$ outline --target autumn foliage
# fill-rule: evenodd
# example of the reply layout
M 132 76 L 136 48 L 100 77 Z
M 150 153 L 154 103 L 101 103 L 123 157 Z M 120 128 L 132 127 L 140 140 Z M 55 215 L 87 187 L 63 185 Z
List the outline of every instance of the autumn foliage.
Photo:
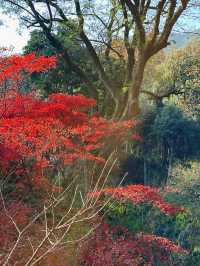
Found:
M 23 56 L 18 55 L 4 56 L 7 51 L 6 49 L 1 49 L 0 52 L 0 86 L 6 85 L 6 82 L 9 82 L 9 88 L 11 83 L 12 84 L 12 88 L 18 84 L 18 82 L 22 81 L 25 73 L 31 75 L 29 74 L 45 71 L 52 68 L 56 67 L 56 59 L 54 56 L 48 57 L 42 56 L 38 57 L 33 53 Z
M 160 189 L 142 185 L 130 185 L 125 187 L 111 188 L 106 188 L 96 192 L 90 193 L 89 196 L 92 196 L 99 197 L 102 195 L 109 195 L 114 198 L 120 201 L 120 202 L 124 202 L 129 201 L 136 205 L 138 205 L 142 203 L 150 203 L 156 208 L 160 209 L 164 214 L 171 215 L 175 215 L 180 212 L 184 211 L 184 209 L 180 207 L 173 206 L 172 204 L 167 203 L 164 199 L 161 194 L 161 190 Z
M 137 235 L 130 234 L 126 229 L 121 227 L 117 227 L 113 228 L 108 225 L 104 223 L 98 227 L 92 237 L 90 237 L 88 241 L 82 245 L 80 249 L 82 253 L 82 257 L 80 265 L 89 266 L 91 265 L 100 266 L 104 265 L 109 266 L 114 265 L 118 266 L 125 265 L 129 266 L 138 265 L 143 265 L 147 266 L 156 265 L 152 263 L 162 261 L 163 265 L 170 265 L 165 263 L 169 262 L 169 254 L 174 253 L 185 253 L 185 251 L 180 247 L 174 244 L 169 240 L 163 237 L 158 237 L 154 235 L 137 234 Z
M 98 149 L 102 148 L 104 139 L 115 135 L 117 140 L 124 136 L 132 126 L 132 122 L 120 122 L 122 123 L 109 122 L 102 118 L 88 114 L 88 109 L 96 105 L 95 100 L 87 98 L 81 95 L 73 96 L 62 94 L 53 94 L 44 100 L 40 99 L 35 93 L 23 94 L 19 93 L 17 89 L 12 87 L 4 93 L 0 100 L 0 134 L 1 138 L 0 149 L 0 162 L 4 175 L 8 174 L 11 168 L 15 167 L 15 174 L 20 176 L 16 185 L 21 188 L 26 185 L 24 182 L 30 182 L 32 187 L 37 188 L 41 187 L 48 189 L 50 184 L 43 170 L 48 168 L 48 172 L 57 167 L 71 164 L 79 159 L 85 159 L 103 162 L 105 160 L 96 154 Z M 23 79 L 23 73 L 26 72 L 30 74 L 34 72 L 44 71 L 55 66 L 55 57 L 41 57 L 37 58 L 34 54 L 23 56 L 13 56 L 1 59 L 1 63 L 0 82 L 18 81 Z
M 29 175 L 29 180 L 35 188 L 42 186 L 48 189 L 48 178 L 44 176 L 44 169 L 49 168 L 49 170 L 59 165 L 67 165 L 71 164 L 78 159 L 88 159 L 103 162 L 103 158 L 93 153 L 103 146 L 103 139 L 115 135 L 116 139 L 123 135 L 131 126 L 130 122 L 111 123 L 101 118 L 94 116 L 90 116 L 86 113 L 82 112 L 80 108 L 88 108 L 95 105 L 95 101 L 80 95 L 76 96 L 72 96 L 61 94 L 55 94 L 51 95 L 45 101 L 38 98 L 32 94 L 22 95 L 18 93 L 8 92 L 0 103 L 0 111 L 1 117 L 0 124 L 1 146 L 1 166 L 5 173 L 11 169 L 11 165 L 15 164 L 16 169 L 15 174 L 22 176 Z M 22 177 L 19 181 L 22 186 Z M 125 129 L 122 132 L 121 128 Z
M 55 57 L 36 57 L 34 53 L 26 56 L 1 56 L 0 61 L 0 84 L 1 88 L 0 111 L 0 155 L 1 179 L 3 186 L 1 202 L 1 213 L 0 218 L 1 224 L 7 224 L 7 227 L 0 227 L 1 234 L 1 244 L 5 247 L 8 242 L 15 238 L 14 227 L 10 217 L 13 217 L 16 224 L 23 227 L 28 221 L 31 211 L 23 202 L 18 202 L 18 195 L 29 194 L 42 189 L 45 192 L 59 192 L 61 188 L 51 182 L 49 176 L 51 173 L 55 175 L 57 170 L 70 166 L 81 160 L 95 161 L 100 163 L 104 163 L 104 158 L 98 155 L 98 151 L 103 147 L 104 141 L 111 137 L 118 141 L 128 133 L 129 129 L 133 126 L 133 122 L 110 122 L 100 117 L 89 113 L 89 109 L 97 104 L 94 100 L 81 95 L 71 96 L 64 94 L 52 94 L 46 99 L 39 98 L 35 92 L 28 93 L 24 94 L 20 92 L 20 86 L 25 78 L 29 75 L 36 72 L 47 71 L 51 68 L 56 66 L 56 61 Z M 44 192 L 43 201 L 46 197 Z M 16 208 L 19 210 L 16 215 Z
M 4 202 L 4 194 L 1 189 L 0 210 L 0 241 L 4 248 L 12 242 L 16 235 L 12 233 L 13 227 L 11 216 L 15 221 L 17 225 L 23 226 L 27 223 L 32 210 L 23 203 L 17 201 L 17 194 L 31 192 L 43 189 L 45 195 L 50 192 L 59 192 L 60 188 L 49 178 L 50 173 L 55 173 L 58 169 L 74 165 L 81 160 L 103 163 L 105 159 L 98 154 L 110 137 L 118 144 L 126 136 L 138 141 L 143 141 L 139 135 L 130 133 L 136 123 L 129 121 L 116 122 L 109 121 L 94 114 L 90 111 L 96 104 L 95 100 L 86 97 L 82 95 L 71 96 L 66 94 L 53 94 L 43 100 L 34 92 L 24 94 L 20 92 L 20 86 L 25 78 L 33 73 L 47 71 L 52 68 L 56 67 L 56 57 L 37 57 L 34 53 L 24 56 L 0 56 L 0 85 L 1 89 L 0 108 L 0 155 L 1 181 L 6 187 L 6 182 L 11 183 L 13 187 L 8 192 Z M 182 252 L 184 251 L 166 239 L 150 235 L 142 235 L 133 236 L 123 229 L 112 229 L 103 224 L 96 232 L 90 241 L 90 252 L 82 250 L 83 260 L 83 265 L 108 265 L 139 265 L 143 263 L 148 266 L 153 262 L 155 255 L 160 259 L 166 259 L 166 252 Z M 136 204 L 147 202 L 158 208 L 165 214 L 173 215 L 183 210 L 165 202 L 158 189 L 141 185 L 132 185 L 127 187 L 113 188 L 106 188 L 98 192 L 89 193 L 91 197 L 99 197 L 104 194 L 121 201 L 130 201 Z

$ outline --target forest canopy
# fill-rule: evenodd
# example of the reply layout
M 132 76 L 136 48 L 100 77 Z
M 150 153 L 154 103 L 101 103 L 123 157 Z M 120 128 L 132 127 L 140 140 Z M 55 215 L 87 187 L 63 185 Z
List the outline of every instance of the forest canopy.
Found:
M 200 264 L 200 188 L 199 184 L 200 172 L 199 163 L 200 151 L 200 41 L 198 30 L 193 32 L 192 26 L 199 25 L 199 2 L 194 0 L 107 0 L 103 1 L 77 0 L 0 0 L 0 9 L 8 16 L 17 18 L 21 26 L 30 30 L 29 40 L 18 55 L 5 47 L 0 48 L 0 252 L 0 265 L 103 266 L 165 266 L 174 265 L 187 266 Z M 173 39 L 178 34 L 187 36 L 188 40 L 180 47 L 174 44 Z

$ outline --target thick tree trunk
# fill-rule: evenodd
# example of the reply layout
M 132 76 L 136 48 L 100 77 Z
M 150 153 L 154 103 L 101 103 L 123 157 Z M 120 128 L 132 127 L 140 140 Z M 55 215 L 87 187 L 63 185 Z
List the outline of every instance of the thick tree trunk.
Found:
M 140 108 L 139 100 L 140 90 L 142 85 L 144 73 L 145 66 L 147 61 L 145 57 L 143 56 L 139 56 L 137 60 L 133 69 L 132 78 L 132 83 L 127 93 L 127 96 L 125 104 L 121 118 L 126 118 L 130 119 L 139 115 L 141 111 Z

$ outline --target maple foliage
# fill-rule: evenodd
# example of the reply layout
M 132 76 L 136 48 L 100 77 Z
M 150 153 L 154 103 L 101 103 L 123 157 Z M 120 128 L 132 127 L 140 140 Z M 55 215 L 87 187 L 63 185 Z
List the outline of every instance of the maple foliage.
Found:
M 50 95 L 48 99 L 42 100 L 31 94 L 23 95 L 18 93 L 8 92 L 0 102 L 0 125 L 1 145 L 0 162 L 2 169 L 6 172 L 10 169 L 10 165 L 16 162 L 16 173 L 22 175 L 27 174 L 27 170 L 31 167 L 32 185 L 36 187 L 42 185 L 44 186 L 48 184 L 48 180 L 43 174 L 45 168 L 52 169 L 59 165 L 67 165 L 71 164 L 76 160 L 81 158 L 103 162 L 103 158 L 94 154 L 95 151 L 103 146 L 103 139 L 114 136 L 118 139 L 124 136 L 128 129 L 132 127 L 132 123 L 128 122 L 109 122 L 102 118 L 98 118 L 95 116 L 91 116 L 79 110 L 82 108 L 88 108 L 95 105 L 95 101 L 80 95 L 72 96 L 61 94 L 56 94 Z M 29 163 L 30 167 L 22 167 Z
M 137 235 L 130 234 L 125 228 L 120 227 L 116 227 L 112 228 L 107 223 L 102 223 L 95 231 L 93 235 L 86 242 L 82 244 L 80 250 L 82 254 L 82 257 L 80 265 L 88 266 L 93 265 L 98 266 L 107 265 L 105 266 L 118 265 L 131 265 L 142 265 L 149 266 L 154 265 L 155 261 L 169 262 L 169 257 L 170 253 L 186 253 L 186 251 L 169 240 L 163 237 L 158 237 L 154 235 L 137 234 Z
M 98 150 L 103 148 L 104 143 L 109 137 L 115 138 L 117 142 L 126 135 L 133 126 L 133 122 L 110 122 L 96 115 L 90 114 L 89 109 L 97 104 L 95 100 L 87 98 L 82 95 L 71 96 L 66 94 L 53 94 L 45 99 L 41 99 L 36 92 L 26 93 L 20 93 L 21 82 L 29 75 L 36 72 L 42 72 L 47 70 L 56 66 L 56 57 L 37 57 L 33 54 L 23 56 L 14 55 L 10 56 L 0 55 L 0 85 L 1 89 L 0 108 L 0 157 L 1 179 L 2 183 L 6 182 L 12 185 L 12 189 L 5 192 L 6 196 L 6 208 L 3 207 L 3 201 L 0 202 L 0 208 L 1 212 L 0 219 L 1 224 L 7 224 L 6 228 L 3 226 L 0 227 L 1 242 L 0 246 L 3 248 L 12 243 L 16 236 L 16 230 L 13 221 L 20 227 L 26 224 L 31 214 L 31 209 L 26 206 L 25 203 L 18 201 L 18 196 L 30 192 L 42 190 L 47 192 L 51 191 L 56 192 L 60 191 L 60 187 L 58 187 L 51 182 L 50 177 L 58 169 L 73 165 L 76 161 L 87 160 L 99 162 L 104 162 L 104 158 L 98 155 Z M 43 193 L 44 200 L 47 194 Z M 16 208 L 18 211 L 16 215 Z
M 34 53 L 29 54 L 21 56 L 22 55 L 13 55 L 9 56 L 5 55 L 6 51 L 5 49 L 1 50 L 0 51 L 0 86 L 2 86 L 7 80 L 12 81 L 12 86 L 14 86 L 15 85 L 25 77 L 24 75 L 25 73 L 29 74 L 46 71 L 47 70 L 56 67 L 56 60 L 55 56 L 46 57 L 44 56 L 37 57 Z
M 159 188 L 149 187 L 151 186 L 137 185 L 129 185 L 129 186 L 114 188 L 107 188 L 103 189 L 100 191 L 92 192 L 87 195 L 92 196 L 99 197 L 104 194 L 106 195 L 110 195 L 114 198 L 120 201 L 129 201 L 135 204 L 136 205 L 143 203 L 150 203 L 155 207 L 159 209 L 164 213 L 168 215 L 175 215 L 180 212 L 183 212 L 184 210 L 183 208 L 175 206 L 166 202 L 160 193 L 161 192 Z
M 41 189 L 47 192 L 56 192 L 60 189 L 52 183 L 50 177 L 55 171 L 69 166 L 73 166 L 81 160 L 95 161 L 101 163 L 105 160 L 98 152 L 103 148 L 109 139 L 119 144 L 126 136 L 138 141 L 144 141 L 139 135 L 131 132 L 136 123 L 131 121 L 109 121 L 95 114 L 91 114 L 90 109 L 96 105 L 96 101 L 81 95 L 72 96 L 60 93 L 49 95 L 47 99 L 42 99 L 34 92 L 24 94 L 19 92 L 21 81 L 32 73 L 45 71 L 56 66 L 56 57 L 36 57 L 34 53 L 24 56 L 0 56 L 0 85 L 2 89 L 0 101 L 0 164 L 2 180 L 9 180 L 15 187 L 10 194 L 6 207 L 0 201 L 0 208 L 3 215 L 0 215 L 0 224 L 7 224 L 6 228 L 0 226 L 1 244 L 7 245 L 13 238 L 12 230 L 13 224 L 9 215 L 15 219 L 16 224 L 22 226 L 27 223 L 32 210 L 23 203 L 16 202 L 15 195 L 25 192 L 30 188 L 37 191 Z M 108 265 L 134 265 L 144 263 L 151 266 L 155 255 L 161 259 L 166 259 L 165 252 L 182 252 L 184 251 L 165 238 L 149 235 L 142 235 L 132 236 L 124 229 L 120 229 L 124 234 L 119 234 L 119 228 L 112 229 L 104 224 L 96 231 L 91 240 L 92 249 L 86 252 L 83 251 L 84 265 Z M 100 191 L 90 193 L 89 196 L 110 195 L 120 201 L 130 201 L 136 204 L 149 202 L 166 214 L 173 215 L 183 210 L 165 202 L 158 189 L 141 185 L 132 185 L 127 187 L 111 188 L 106 188 Z M 156 254 L 154 249 L 156 246 Z
M 36 57 L 34 53 L 29 55 L 21 56 L 14 55 L 9 57 L 5 56 L 1 56 L 0 61 L 0 80 L 1 84 L 9 81 L 10 86 L 0 99 L 0 134 L 1 138 L 0 149 L 0 164 L 5 175 L 8 174 L 11 167 L 15 166 L 15 174 L 21 176 L 16 188 L 22 188 L 26 185 L 22 182 L 25 176 L 29 176 L 28 180 L 34 188 L 44 187 L 47 191 L 49 187 L 48 177 L 45 177 L 44 170 L 48 168 L 48 171 L 57 167 L 71 164 L 78 159 L 85 159 L 103 162 L 103 158 L 96 155 L 98 149 L 103 148 L 103 139 L 113 136 L 118 140 L 127 134 L 128 130 L 133 126 L 133 122 L 110 122 L 100 117 L 88 114 L 88 109 L 96 105 L 95 100 L 87 98 L 81 95 L 72 96 L 63 94 L 52 94 L 47 99 L 43 100 L 37 97 L 36 93 L 22 94 L 18 91 L 16 85 L 24 78 L 23 73 L 27 72 L 28 74 L 45 71 L 56 66 L 56 57 L 46 57 L 44 56 Z

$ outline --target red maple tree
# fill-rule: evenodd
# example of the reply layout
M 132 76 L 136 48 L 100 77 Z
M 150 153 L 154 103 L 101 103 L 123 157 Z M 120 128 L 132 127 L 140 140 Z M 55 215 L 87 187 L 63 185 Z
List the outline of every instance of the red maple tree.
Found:
M 36 92 L 26 93 L 20 93 L 20 85 L 25 78 L 32 73 L 46 71 L 56 66 L 56 57 L 38 57 L 34 54 L 22 56 L 18 55 L 6 56 L 1 53 L 0 60 L 0 86 L 1 90 L 0 107 L 0 155 L 1 183 L 5 185 L 1 191 L 0 210 L 1 208 L 0 220 L 3 224 L 7 224 L 6 231 L 4 227 L 0 227 L 1 242 L 4 248 L 15 236 L 13 223 L 10 217 L 12 217 L 17 225 L 22 226 L 27 223 L 31 210 L 22 202 L 18 202 L 18 195 L 26 194 L 33 191 L 41 190 L 48 192 L 52 191 L 56 192 L 60 191 L 60 186 L 59 188 L 52 183 L 49 177 L 58 168 L 64 167 L 71 165 L 80 160 L 87 160 L 91 161 L 104 162 L 104 158 L 98 155 L 98 150 L 102 148 L 106 140 L 111 137 L 118 141 L 126 135 L 133 126 L 133 122 L 110 122 L 96 115 L 91 115 L 88 110 L 96 105 L 96 101 L 88 98 L 82 95 L 71 96 L 66 94 L 52 94 L 46 99 L 41 99 Z M 12 189 L 7 189 L 7 182 Z M 17 216 L 15 212 L 17 207 Z
M 99 197 L 102 195 L 109 195 L 114 198 L 120 201 L 120 202 L 124 202 L 129 201 L 136 205 L 138 205 L 142 203 L 150 203 L 155 207 L 165 214 L 170 215 L 175 215 L 179 213 L 184 211 L 184 208 L 175 206 L 166 202 L 162 196 L 161 193 L 161 189 L 143 185 L 129 185 L 125 187 L 111 188 L 105 188 L 100 191 L 93 192 L 88 194 L 89 197 Z
M 2 215 L 0 215 L 0 222 L 7 225 L 5 232 L 10 232 L 9 216 L 4 216 L 5 209 L 16 218 L 16 222 L 22 225 L 27 222 L 27 218 L 30 213 L 30 209 L 13 200 L 15 195 L 24 191 L 29 187 L 33 190 L 43 189 L 45 191 L 57 191 L 57 187 L 52 184 L 48 175 L 59 167 L 65 167 L 83 159 L 93 161 L 104 162 L 104 158 L 98 155 L 98 150 L 102 149 L 108 138 L 115 139 L 116 143 L 128 135 L 131 137 L 130 129 L 134 127 L 135 123 L 128 121 L 116 122 L 107 120 L 96 115 L 92 115 L 87 111 L 96 104 L 95 100 L 86 97 L 82 95 L 71 96 L 66 94 L 52 94 L 46 99 L 40 99 L 35 92 L 24 94 L 20 93 L 18 89 L 21 83 L 27 74 L 44 71 L 56 66 L 56 57 L 37 57 L 33 54 L 22 56 L 17 55 L 9 56 L 0 55 L 0 85 L 1 89 L 0 108 L 0 157 L 1 177 L 2 181 L 9 179 L 16 187 L 7 197 L 7 202 L 0 201 L 0 206 Z M 135 238 L 130 236 L 126 239 L 123 237 L 113 240 L 113 231 L 104 226 L 102 233 L 105 237 L 103 241 L 100 233 L 93 244 L 94 248 L 87 256 L 87 263 L 84 265 L 92 265 L 90 262 L 98 257 L 100 263 L 94 265 L 118 265 L 123 261 L 128 261 L 133 260 L 139 264 L 144 261 L 144 256 L 147 256 L 147 263 L 152 263 L 152 242 L 168 251 L 179 251 L 181 250 L 166 239 L 155 237 L 157 236 L 142 236 Z M 180 210 L 164 202 L 157 189 L 139 185 L 120 188 L 107 188 L 90 196 L 99 196 L 102 194 L 108 194 L 120 200 L 129 200 L 137 204 L 144 202 L 150 202 L 155 206 L 161 209 L 164 213 L 173 214 Z M 104 260 L 102 255 L 107 247 L 110 247 L 112 253 L 108 253 Z M 1 237 L 6 238 L 9 242 L 10 237 L 0 233 Z M 109 264 L 114 255 L 116 264 Z M 13 213 L 15 208 L 19 209 L 17 214 Z M 134 138 L 141 141 L 137 134 Z M 130 253 L 130 249 L 134 249 L 134 252 Z M 5 230 L 1 226 L 0 231 Z
M 44 177 L 44 169 L 48 168 L 49 171 L 59 165 L 67 165 L 72 164 L 75 160 L 80 159 L 96 160 L 101 162 L 105 161 L 102 157 L 95 155 L 96 151 L 103 147 L 103 139 L 114 136 L 118 139 L 124 136 L 132 125 L 130 122 L 109 122 L 104 119 L 89 115 L 85 112 L 79 110 L 83 108 L 88 108 L 95 105 L 95 101 L 80 95 L 72 96 L 61 94 L 56 94 L 50 95 L 48 99 L 42 100 L 31 94 L 23 95 L 18 93 L 8 92 L 3 99 L 0 100 L 0 133 L 1 139 L 0 164 L 5 173 L 14 165 L 16 166 L 16 173 L 21 176 L 29 174 L 29 179 L 34 187 L 38 187 L 42 186 L 48 188 L 48 177 Z M 22 182 L 22 178 L 18 181 Z
M 80 246 L 81 257 L 80 261 L 80 265 L 89 266 L 91 265 L 100 266 L 104 265 L 109 266 L 113 265 L 116 266 L 122 265 L 131 266 L 135 265 L 136 266 L 142 265 L 149 266 L 155 265 L 154 262 L 162 262 L 162 265 L 169 265 L 170 260 L 170 253 L 187 253 L 186 251 L 172 242 L 166 238 L 153 235 L 138 234 L 136 235 L 130 234 L 127 229 L 119 226 L 113 228 L 106 223 L 102 223 L 95 231 L 93 235 L 86 241 Z
M 41 187 L 48 189 L 50 184 L 44 173 L 47 167 L 49 171 L 59 165 L 66 165 L 71 164 L 79 158 L 104 162 L 102 157 L 96 155 L 96 151 L 103 147 L 103 139 L 115 136 L 116 140 L 123 137 L 134 124 L 130 122 L 110 122 L 100 117 L 88 114 L 88 109 L 96 105 L 95 100 L 87 98 L 81 95 L 72 96 L 64 94 L 52 94 L 47 99 L 43 100 L 37 97 L 36 93 L 22 94 L 18 92 L 16 85 L 25 77 L 24 72 L 30 73 L 45 71 L 55 66 L 56 62 L 55 57 L 37 57 L 33 54 L 22 56 L 13 56 L 0 58 L 0 86 L 9 81 L 10 85 L 4 93 L 0 100 L 0 134 L 1 138 L 0 147 L 0 165 L 6 175 L 13 166 L 15 166 L 15 174 L 21 176 L 17 185 L 18 188 L 23 186 L 23 177 L 28 176 L 32 186 L 36 188 Z

